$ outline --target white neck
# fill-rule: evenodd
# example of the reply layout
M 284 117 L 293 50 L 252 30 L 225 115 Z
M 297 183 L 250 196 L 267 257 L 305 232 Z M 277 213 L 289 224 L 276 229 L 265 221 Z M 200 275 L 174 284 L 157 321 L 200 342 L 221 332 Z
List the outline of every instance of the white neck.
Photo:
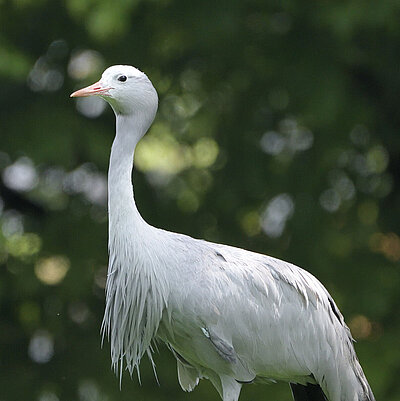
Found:
M 108 188 L 109 226 L 110 240 L 116 226 L 120 232 L 121 228 L 128 224 L 133 228 L 138 225 L 147 225 L 139 213 L 136 206 L 133 192 L 132 179 L 133 159 L 135 148 L 138 142 L 145 133 L 146 127 L 134 116 L 117 116 L 116 125 L 116 135 L 112 146 L 108 176 Z
M 109 265 L 106 289 L 106 307 L 102 327 L 102 333 L 110 338 L 112 365 L 122 373 L 124 362 L 130 372 L 139 367 L 140 360 L 146 352 L 152 361 L 150 345 L 156 334 L 168 296 L 168 286 L 165 266 L 159 262 L 164 259 L 157 256 L 158 246 L 164 242 L 159 236 L 162 231 L 147 224 L 140 215 L 135 204 L 131 177 L 135 147 L 150 125 L 152 118 L 142 119 L 138 116 L 125 116 L 117 115 L 117 129 L 111 152 L 108 178 L 109 208 Z

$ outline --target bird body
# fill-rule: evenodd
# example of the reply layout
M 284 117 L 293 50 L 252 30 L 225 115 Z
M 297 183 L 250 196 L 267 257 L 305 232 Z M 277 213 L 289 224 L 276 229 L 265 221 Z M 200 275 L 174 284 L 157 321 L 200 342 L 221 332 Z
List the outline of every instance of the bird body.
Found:
M 156 113 L 158 100 L 156 92 L 146 75 L 131 66 L 114 66 L 106 70 L 98 83 L 76 92 L 72 96 L 100 95 L 110 103 L 117 117 L 117 129 L 111 152 L 108 181 L 109 203 L 109 267 L 106 290 L 106 306 L 102 330 L 110 338 L 112 365 L 122 373 L 125 366 L 131 373 L 138 368 L 142 357 L 147 354 L 152 361 L 152 341 L 161 340 L 167 344 L 177 359 L 179 383 L 185 391 L 192 391 L 202 377 L 210 379 L 224 401 L 237 401 L 243 383 L 285 381 L 291 383 L 295 401 L 374 401 L 374 397 L 355 354 L 350 333 L 339 310 L 324 286 L 308 272 L 292 264 L 267 256 L 234 247 L 212 243 L 156 228 L 146 223 L 140 215 L 135 204 L 131 176 L 135 147 L 150 126 Z

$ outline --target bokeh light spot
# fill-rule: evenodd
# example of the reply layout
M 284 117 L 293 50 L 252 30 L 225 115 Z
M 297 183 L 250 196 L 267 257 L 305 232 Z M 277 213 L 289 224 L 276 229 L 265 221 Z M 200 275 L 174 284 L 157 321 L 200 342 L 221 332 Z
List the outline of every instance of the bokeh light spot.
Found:
M 27 259 L 32 256 L 37 254 L 40 250 L 42 242 L 40 237 L 34 233 L 27 233 L 20 235 L 18 234 L 14 234 L 8 237 L 6 241 L 6 251 L 11 255 L 17 258 L 23 259 Z
M 274 131 L 270 131 L 265 133 L 262 137 L 260 142 L 261 146 L 261 147 L 265 153 L 272 155 L 276 155 L 282 152 L 286 144 L 286 139 L 279 133 Z
M 286 222 L 292 215 L 294 211 L 294 202 L 292 198 L 289 194 L 284 193 L 278 195 L 271 199 L 261 217 L 261 221 L 260 223 L 263 230 L 269 237 L 274 238 L 281 236 L 285 228 Z
M 206 168 L 211 166 L 216 160 L 219 152 L 219 148 L 217 143 L 213 139 L 209 138 L 200 138 L 195 144 L 193 148 L 193 163 L 195 167 L 200 168 Z
M 336 190 L 335 190 L 331 188 L 326 190 L 321 194 L 321 195 L 319 199 L 321 207 L 331 213 L 336 211 L 340 208 L 341 200 L 339 194 Z
M 50 391 L 45 391 L 41 393 L 38 398 L 38 401 L 59 401 L 59 399 L 55 393 Z
M 43 56 L 38 59 L 28 76 L 27 82 L 29 87 L 32 91 L 38 92 L 45 91 L 55 91 L 59 90 L 62 86 L 64 81 L 64 77 L 62 73 L 55 68 L 51 67 L 46 56 Z
M 246 234 L 247 236 L 251 237 L 256 235 L 260 233 L 261 229 L 260 224 L 260 217 L 258 212 L 256 211 L 250 211 L 246 213 L 240 218 L 240 224 L 243 230 Z
M 106 395 L 102 394 L 99 387 L 95 381 L 86 379 L 88 380 L 86 380 L 82 381 L 79 385 L 78 391 L 79 399 L 81 401 L 107 401 L 108 399 Z
M 389 162 L 389 158 L 388 153 L 384 147 L 380 146 L 374 146 L 368 151 L 366 159 L 367 165 L 370 172 L 373 173 L 379 174 L 385 171 L 387 167 Z
M 70 267 L 70 263 L 69 259 L 65 256 L 58 255 L 60 256 L 53 256 L 46 258 L 41 259 L 36 263 L 35 268 L 35 273 L 38 279 L 45 284 L 50 285 L 55 285 L 60 283 L 64 278 L 68 271 Z
M 400 237 L 392 232 L 387 234 L 381 233 L 374 233 L 370 238 L 369 244 L 372 251 L 376 252 L 381 253 L 389 260 L 397 263 L 400 259 Z
M 357 315 L 352 318 L 349 322 L 349 327 L 354 338 L 357 339 L 363 339 L 367 338 L 371 335 L 372 331 L 372 324 L 370 320 L 365 316 L 361 315 Z
M 187 213 L 191 213 L 196 212 L 198 208 L 200 203 L 196 193 L 189 189 L 184 189 L 179 195 L 177 201 L 178 207 L 183 211 Z
M 4 169 L 3 174 L 3 180 L 6 186 L 17 191 L 27 191 L 31 190 L 37 186 L 38 182 L 38 175 L 33 163 L 32 160 L 26 157 L 21 157 L 8 167 Z
M 14 210 L 9 210 L 4 212 L 2 218 L 2 232 L 5 237 L 9 237 L 13 235 L 22 235 L 23 231 L 24 231 L 23 218 L 21 214 Z
M 48 331 L 42 330 L 37 330 L 31 338 L 29 343 L 28 352 L 29 356 L 34 362 L 42 364 L 50 361 L 53 356 L 54 352 L 54 342 L 52 337 Z
M 157 125 L 152 130 L 150 135 L 147 136 L 140 141 L 135 152 L 135 165 L 141 170 L 147 172 L 155 171 L 166 174 L 176 174 L 190 166 L 192 163 L 192 155 L 189 147 L 178 143 L 174 137 L 165 126 Z
M 68 309 L 68 313 L 72 321 L 73 321 L 78 324 L 81 324 L 85 322 L 89 316 L 90 311 L 86 304 L 82 302 L 74 302 L 69 305 Z
M 70 77 L 76 80 L 82 80 L 86 79 L 91 76 L 100 73 L 104 66 L 104 61 L 102 56 L 98 52 L 88 49 L 84 49 L 86 50 L 75 51 L 72 56 L 69 63 L 68 68 L 68 73 Z
M 79 112 L 86 117 L 91 118 L 97 118 L 103 113 L 106 108 L 106 102 L 100 98 L 95 96 L 87 97 L 78 98 L 76 103 L 76 107 Z

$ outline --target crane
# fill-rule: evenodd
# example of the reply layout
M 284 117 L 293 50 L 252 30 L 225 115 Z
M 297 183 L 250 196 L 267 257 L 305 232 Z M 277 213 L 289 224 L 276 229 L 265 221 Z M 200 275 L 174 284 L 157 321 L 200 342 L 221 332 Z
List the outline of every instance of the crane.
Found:
M 178 380 L 183 390 L 192 391 L 203 377 L 210 380 L 224 401 L 237 401 L 243 384 L 255 382 L 267 383 L 282 381 L 289 382 L 294 401 L 375 401 L 374 396 L 357 358 L 350 332 L 339 309 L 325 287 L 310 273 L 288 262 L 242 249 L 197 239 L 151 226 L 141 216 L 135 204 L 132 177 L 134 149 L 151 125 L 158 109 L 158 95 L 147 75 L 132 66 L 116 65 L 106 69 L 98 82 L 73 93 L 70 97 L 99 96 L 110 104 L 116 116 L 116 133 L 111 150 L 108 177 L 109 237 L 109 263 L 106 288 L 106 303 L 101 332 L 110 339 L 112 367 L 121 375 L 125 368 L 133 375 L 145 353 L 153 364 L 153 342 L 160 340 L 167 344 L 177 361 Z

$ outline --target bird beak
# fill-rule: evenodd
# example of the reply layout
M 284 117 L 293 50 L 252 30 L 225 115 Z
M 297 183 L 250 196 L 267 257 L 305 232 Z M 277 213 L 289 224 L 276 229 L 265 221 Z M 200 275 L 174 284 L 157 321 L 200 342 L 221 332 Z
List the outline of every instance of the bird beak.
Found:
M 108 91 L 113 88 L 109 87 L 105 87 L 101 82 L 102 81 L 98 81 L 98 82 L 74 92 L 69 96 L 72 97 L 86 97 L 94 95 L 98 95 L 109 96 Z

